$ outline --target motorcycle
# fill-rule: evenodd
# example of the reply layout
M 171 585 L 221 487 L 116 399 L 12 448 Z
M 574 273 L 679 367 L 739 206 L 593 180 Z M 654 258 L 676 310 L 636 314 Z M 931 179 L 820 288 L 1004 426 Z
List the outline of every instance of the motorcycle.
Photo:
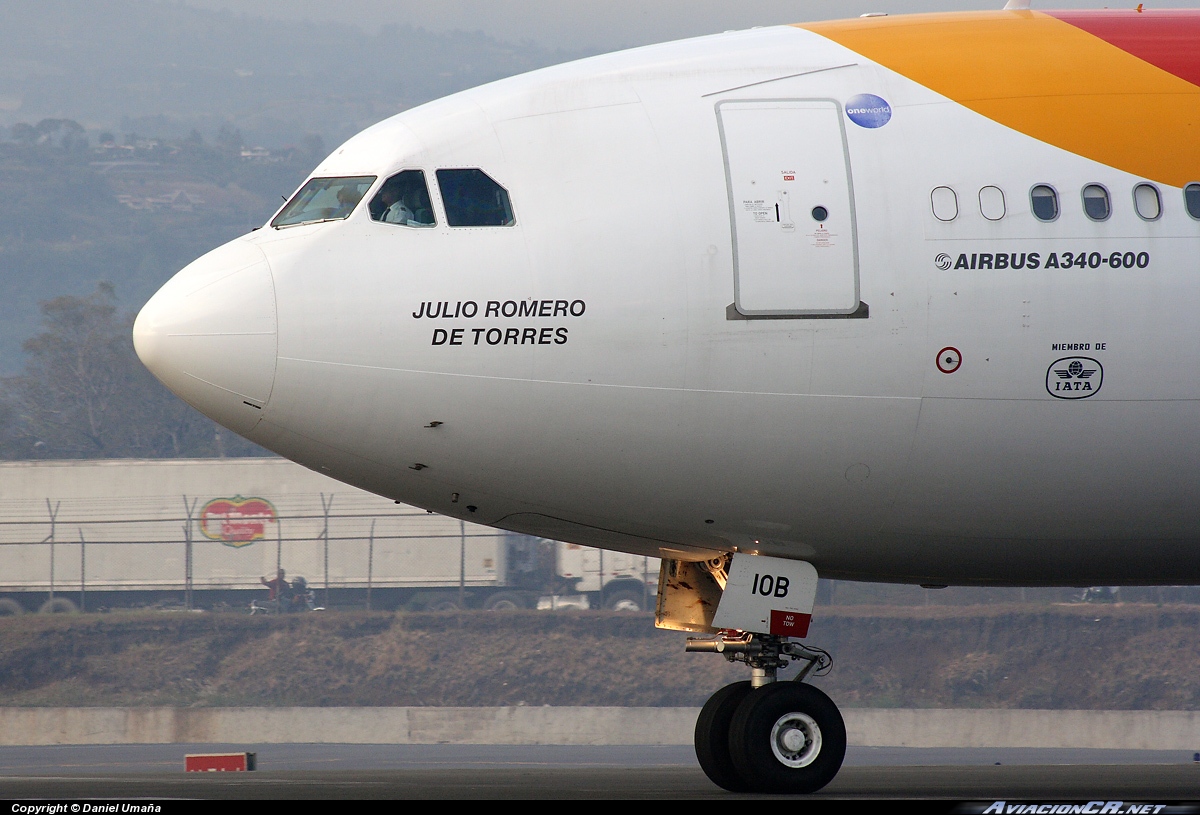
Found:
M 250 615 L 288 613 L 304 611 L 324 611 L 323 607 L 317 606 L 315 600 L 315 592 L 309 588 L 305 579 L 298 576 L 293 580 L 285 591 L 278 598 L 265 600 L 255 599 L 250 602 Z

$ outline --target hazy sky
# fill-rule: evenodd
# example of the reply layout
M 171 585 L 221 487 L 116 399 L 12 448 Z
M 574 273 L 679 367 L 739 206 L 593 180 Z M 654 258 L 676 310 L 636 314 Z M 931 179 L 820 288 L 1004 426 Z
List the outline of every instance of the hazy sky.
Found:
M 541 45 L 569 49 L 606 50 L 754 26 L 858 16 L 865 12 L 880 11 L 898 13 L 956 10 L 1000 9 L 1005 0 L 909 0 L 903 3 L 884 0 L 745 0 L 736 3 L 726 0 L 336 0 L 170 0 L 190 6 L 292 20 L 338 20 L 371 30 L 388 23 L 405 23 L 432 30 L 480 30 L 496 38 L 513 42 L 532 41 Z M 1057 0 L 1051 2 L 1033 2 L 1033 8 L 1089 8 L 1102 6 L 1094 0 Z M 1159 0 L 1144 4 L 1149 8 L 1187 7 L 1196 5 L 1196 0 Z M 1108 3 L 1112 8 L 1133 8 L 1137 3 Z

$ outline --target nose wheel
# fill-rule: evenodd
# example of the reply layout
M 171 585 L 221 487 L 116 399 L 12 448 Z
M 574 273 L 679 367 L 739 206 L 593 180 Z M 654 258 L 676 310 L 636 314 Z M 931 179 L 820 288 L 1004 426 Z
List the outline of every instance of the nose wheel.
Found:
M 729 753 L 738 774 L 754 791 L 778 793 L 803 794 L 814 792 L 828 784 L 838 772 L 844 759 L 846 747 L 845 725 L 838 709 L 825 693 L 810 685 L 794 682 L 776 682 L 752 692 L 739 705 L 730 724 Z
M 739 682 L 721 689 L 709 699 L 698 718 L 695 734 L 695 749 L 700 766 L 713 783 L 729 791 L 804 794 L 817 791 L 829 783 L 839 771 L 845 756 L 846 734 L 844 722 L 835 704 L 818 688 L 797 682 L 777 682 L 752 690 L 750 682 Z
M 696 723 L 694 742 L 698 761 L 706 775 L 719 786 L 733 792 L 750 792 L 750 786 L 740 774 L 733 760 L 730 747 L 730 732 L 732 722 L 738 708 L 751 692 L 751 682 L 745 681 L 729 685 L 716 692 L 703 707 Z

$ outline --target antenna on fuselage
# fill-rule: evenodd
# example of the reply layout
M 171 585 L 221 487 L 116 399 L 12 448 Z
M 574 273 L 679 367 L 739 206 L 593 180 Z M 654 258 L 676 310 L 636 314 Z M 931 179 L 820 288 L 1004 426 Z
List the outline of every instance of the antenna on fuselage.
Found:
M 1031 0 L 1008 0 L 1003 8 L 1005 10 L 1028 10 L 1031 6 Z

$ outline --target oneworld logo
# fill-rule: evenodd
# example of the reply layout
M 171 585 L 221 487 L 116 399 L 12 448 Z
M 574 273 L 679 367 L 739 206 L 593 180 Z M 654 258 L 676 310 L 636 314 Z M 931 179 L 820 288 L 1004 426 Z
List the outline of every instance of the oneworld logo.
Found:
M 1078 399 L 1090 397 L 1100 390 L 1103 379 L 1103 369 L 1100 362 L 1092 358 L 1076 357 L 1066 357 L 1058 360 L 1051 364 L 1047 372 L 1046 385 L 1048 392 L 1054 397 L 1064 399 Z
M 876 95 L 863 93 L 855 96 L 846 101 L 846 114 L 856 124 L 865 128 L 880 128 L 889 122 L 892 115 L 891 108 L 887 101 Z

